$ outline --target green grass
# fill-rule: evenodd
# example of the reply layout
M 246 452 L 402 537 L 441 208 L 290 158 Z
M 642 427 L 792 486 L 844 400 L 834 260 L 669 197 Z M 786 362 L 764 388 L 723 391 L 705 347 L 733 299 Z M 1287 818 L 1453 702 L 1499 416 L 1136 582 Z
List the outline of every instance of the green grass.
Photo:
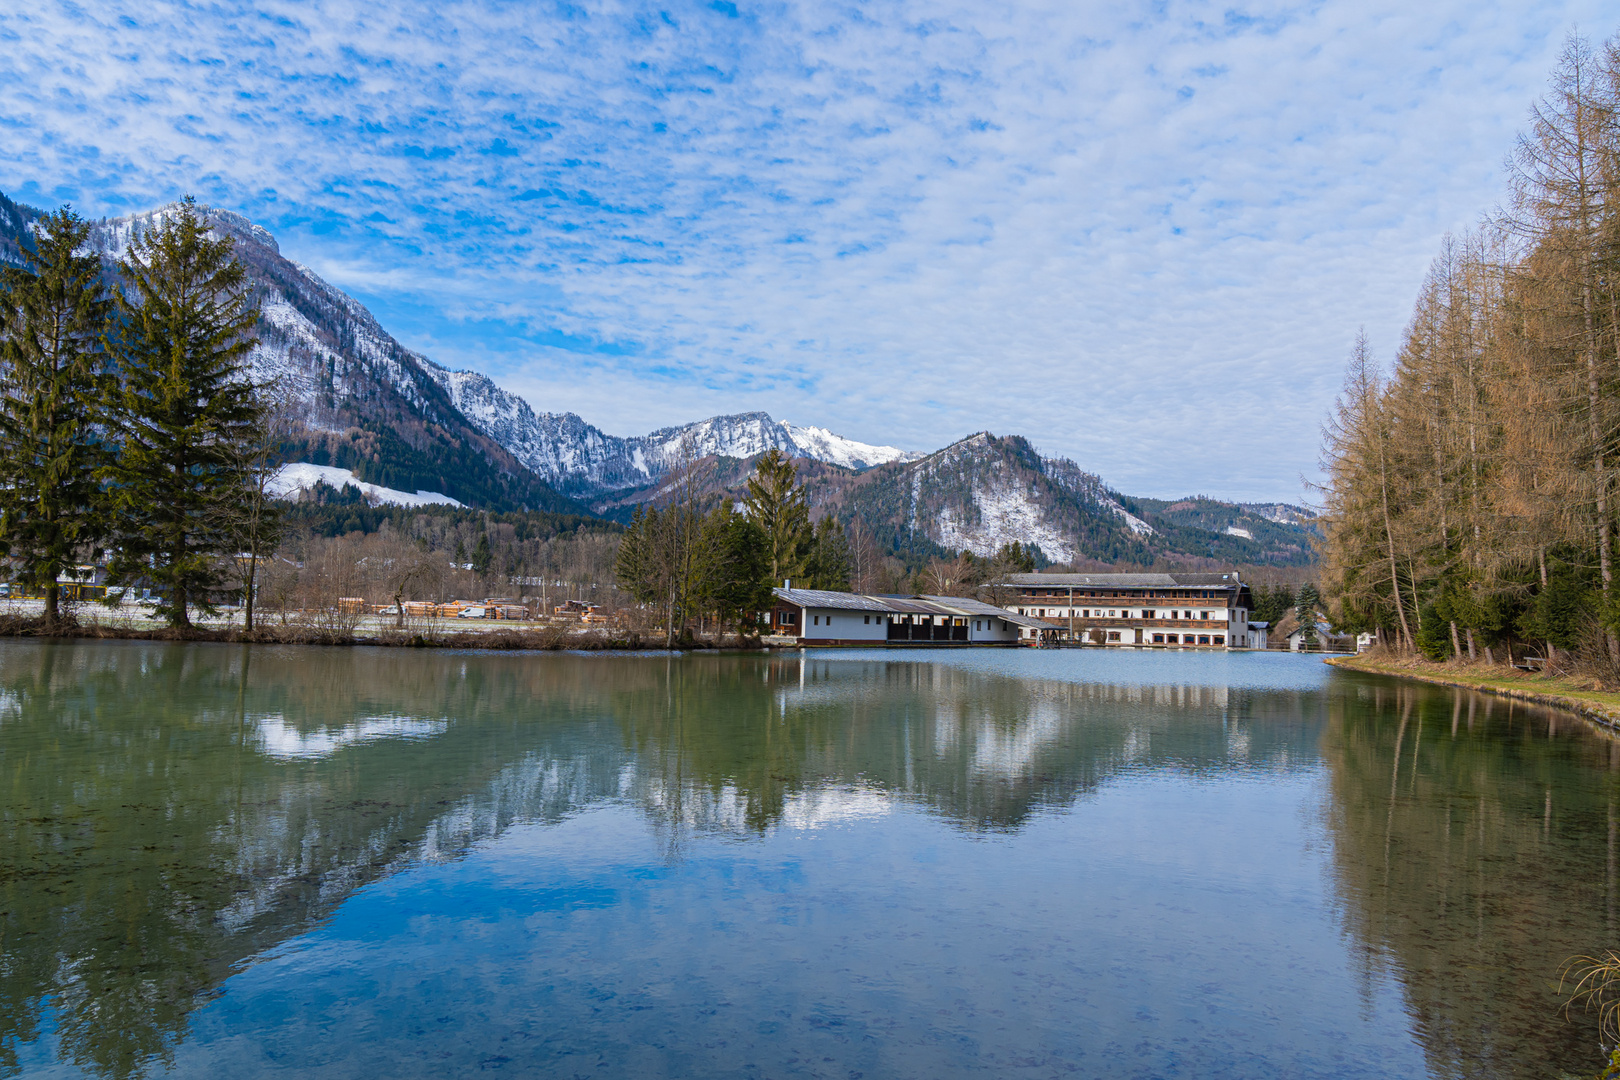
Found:
M 1361 655 L 1331 658 L 1325 662 L 1344 668 L 1493 693 L 1567 708 L 1609 725 L 1620 727 L 1620 693 L 1596 688 L 1578 679 L 1522 671 L 1501 665 L 1473 664 L 1443 664 L 1415 658 Z

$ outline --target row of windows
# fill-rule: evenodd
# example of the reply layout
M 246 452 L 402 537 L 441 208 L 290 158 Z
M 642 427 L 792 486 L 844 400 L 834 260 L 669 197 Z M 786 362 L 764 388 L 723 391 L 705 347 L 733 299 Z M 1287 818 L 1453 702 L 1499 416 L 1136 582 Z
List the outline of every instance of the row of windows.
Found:
M 1104 617 L 1113 618 L 1118 617 L 1131 618 L 1130 609 L 1106 609 L 1085 609 L 1081 609 L 1075 617 L 1083 618 Z M 1157 609 L 1141 609 L 1139 617 L 1145 619 L 1163 618 L 1174 619 L 1192 619 L 1194 615 L 1193 611 L 1176 609 L 1167 611 L 1161 615 L 1157 613 Z M 1061 617 L 1066 617 L 1066 609 L 1054 608 L 1039 608 L 1033 613 L 1040 617 Z M 1201 620 L 1209 620 L 1213 614 L 1209 611 L 1199 611 L 1197 617 Z M 1215 618 L 1224 618 L 1223 613 L 1216 613 Z M 1026 614 L 1026 609 L 1019 609 L 1019 614 Z
M 832 625 L 833 616 L 812 615 L 812 622 L 813 626 Z M 781 625 L 790 625 L 796 622 L 797 612 L 782 612 Z M 952 618 L 951 623 L 956 626 L 963 626 L 967 623 L 965 618 Z M 974 630 L 983 630 L 985 625 L 985 620 L 974 620 Z M 863 615 L 863 625 L 871 625 L 873 616 L 869 615 Z M 926 620 L 932 621 L 932 616 L 922 616 Z M 883 616 L 879 616 L 880 626 Z
M 1221 598 L 1218 593 L 1205 590 L 1160 591 L 1103 591 L 1052 589 L 1025 590 L 1025 595 L 1035 597 L 1062 598 L 1070 596 L 1083 599 L 1114 598 L 1147 599 L 1193 599 L 1212 600 Z
M 1163 634 L 1155 633 L 1152 638 L 1154 644 L 1175 644 L 1224 645 L 1226 640 L 1224 635 Z M 1178 643 L 1178 635 L 1181 640 Z

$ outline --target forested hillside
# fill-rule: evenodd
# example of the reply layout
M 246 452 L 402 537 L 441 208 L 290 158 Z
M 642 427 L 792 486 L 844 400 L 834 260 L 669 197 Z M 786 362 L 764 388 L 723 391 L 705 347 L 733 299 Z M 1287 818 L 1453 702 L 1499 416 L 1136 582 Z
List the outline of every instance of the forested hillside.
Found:
M 1299 521 L 1276 521 L 1242 505 L 1203 498 L 1173 502 L 1132 498 L 1109 488 L 1100 478 L 1065 459 L 1043 458 L 1023 437 L 978 433 L 915 461 L 896 461 L 861 471 L 803 459 L 797 463 L 812 515 L 831 517 L 850 530 L 858 524 L 876 548 L 912 567 L 967 551 L 982 558 L 1016 542 L 1041 565 L 1146 566 L 1165 561 L 1209 560 L 1226 564 L 1297 566 L 1311 563 L 1313 531 L 1305 511 L 1296 509 Z M 694 484 L 711 495 L 739 500 L 755 459 L 711 457 L 693 463 Z M 666 482 L 621 492 L 598 509 L 627 523 L 635 506 L 666 503 L 675 489 Z
M 1377 631 L 1393 644 L 1438 658 L 1460 652 L 1477 655 L 1515 642 L 1581 652 L 1587 661 L 1616 669 L 1620 606 L 1615 587 L 1616 473 L 1620 416 L 1620 49 L 1573 38 L 1510 156 L 1505 208 L 1462 235 L 1446 238 L 1428 271 L 1391 372 L 1383 370 L 1363 337 L 1356 342 L 1325 442 L 1324 592 L 1342 629 Z

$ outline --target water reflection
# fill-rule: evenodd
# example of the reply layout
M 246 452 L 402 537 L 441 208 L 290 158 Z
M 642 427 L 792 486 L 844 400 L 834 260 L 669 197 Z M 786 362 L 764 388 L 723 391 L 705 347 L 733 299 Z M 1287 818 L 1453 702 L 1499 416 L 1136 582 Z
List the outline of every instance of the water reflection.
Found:
M 1595 1070 L 1597 1038 L 1588 1016 L 1566 1022 L 1556 988 L 1560 962 L 1610 946 L 1615 940 L 1615 800 L 1620 741 L 1566 714 L 1478 694 L 1355 678 L 1333 697 L 1322 750 L 1331 767 L 1333 867 L 1347 926 L 1361 946 L 1364 971 L 1390 970 L 1399 978 L 1434 1077 L 1553 1076 L 1558 1068 L 1589 1074 Z
M 50 1043 L 55 1057 L 101 1077 L 134 1077 L 170 1064 L 193 1012 L 250 960 L 318 924 L 361 887 L 405 866 L 451 860 L 520 823 L 559 823 L 596 805 L 633 806 L 674 861 L 698 838 L 760 839 L 781 830 L 816 830 L 922 810 L 966 835 L 1011 838 L 1041 814 L 1072 807 L 1128 777 L 1325 781 L 1326 830 L 1341 919 L 1359 948 L 1367 986 L 1383 971 L 1400 979 L 1435 1076 L 1524 1076 L 1531 1062 L 1589 1065 L 1590 1024 L 1562 1025 L 1546 982 L 1562 957 L 1608 944 L 1614 930 L 1614 745 L 1575 723 L 1430 688 L 1407 688 L 1295 666 L 1282 681 L 1172 682 L 1173 665 L 1112 680 L 1106 671 L 1057 666 L 1051 655 L 963 654 L 928 664 L 913 658 L 498 656 L 403 651 L 10 642 L 0 647 L 0 958 L 0 1070 L 23 1072 L 26 1050 Z

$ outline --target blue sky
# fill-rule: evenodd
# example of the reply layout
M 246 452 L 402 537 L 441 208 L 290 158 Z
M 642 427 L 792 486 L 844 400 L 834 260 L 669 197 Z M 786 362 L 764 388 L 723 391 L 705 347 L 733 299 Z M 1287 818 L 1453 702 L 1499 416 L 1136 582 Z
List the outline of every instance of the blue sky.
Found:
M 1591 2 L 1506 5 L 1466 0 L 1227 4 L 634 2 L 526 3 L 45 3 L 0 12 L 0 191 L 40 206 L 69 201 L 94 216 L 151 207 L 188 192 L 266 224 L 288 254 L 364 300 L 399 339 L 447 365 L 484 371 L 543 410 L 575 412 L 615 435 L 754 408 L 861 439 L 928 451 L 979 429 L 1021 434 L 1135 494 L 1297 499 L 1317 460 L 1318 430 L 1358 324 L 1392 356 L 1425 268 L 1446 231 L 1466 229 L 1501 198 L 1503 159 L 1571 28 L 1603 37 L 1620 27 L 1612 6 Z

